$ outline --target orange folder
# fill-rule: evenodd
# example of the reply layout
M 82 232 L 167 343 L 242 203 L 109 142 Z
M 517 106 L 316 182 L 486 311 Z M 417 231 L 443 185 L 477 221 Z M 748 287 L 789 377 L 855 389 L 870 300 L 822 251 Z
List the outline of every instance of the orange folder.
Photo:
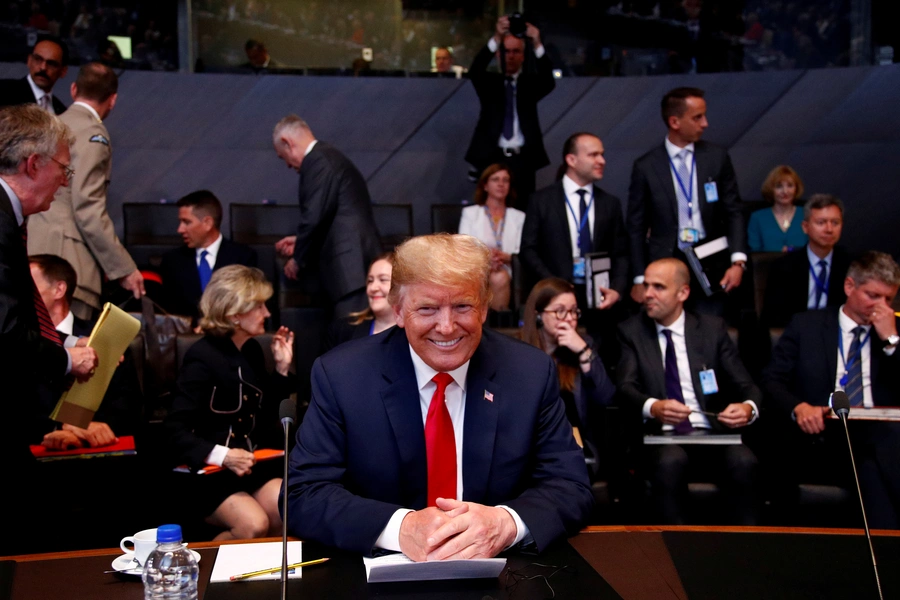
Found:
M 278 458 L 284 456 L 284 450 L 268 449 L 260 449 L 253 452 L 257 462 Z M 200 475 L 207 475 L 219 472 L 227 467 L 223 467 L 214 465 L 207 465 L 207 466 L 195 472 Z M 182 465 L 173 469 L 177 472 L 191 473 L 190 468 L 186 465 Z

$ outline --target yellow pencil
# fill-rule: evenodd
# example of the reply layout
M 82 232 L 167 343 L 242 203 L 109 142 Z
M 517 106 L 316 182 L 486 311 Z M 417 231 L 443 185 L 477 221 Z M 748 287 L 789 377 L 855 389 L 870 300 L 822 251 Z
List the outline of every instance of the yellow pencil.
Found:
M 233 576 L 229 577 L 231 581 L 236 581 L 261 575 L 276 573 L 281 571 L 282 567 L 278 567 L 270 568 Z M 321 558 L 319 559 L 287 565 L 287 570 L 292 570 L 297 568 L 319 564 L 323 563 L 329 560 L 329 558 Z

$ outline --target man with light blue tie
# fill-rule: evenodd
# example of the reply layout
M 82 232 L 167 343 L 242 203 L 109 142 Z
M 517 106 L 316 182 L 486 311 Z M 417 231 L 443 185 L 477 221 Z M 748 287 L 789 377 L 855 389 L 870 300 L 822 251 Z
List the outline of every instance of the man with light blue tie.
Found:
M 900 405 L 900 360 L 898 326 L 891 304 L 900 286 L 900 267 L 889 255 L 879 252 L 867 252 L 851 263 L 842 285 L 847 299 L 841 306 L 802 312 L 794 316 L 773 351 L 772 360 L 762 374 L 767 407 L 772 406 L 766 420 L 778 426 L 769 437 L 778 446 L 773 455 L 785 483 L 794 486 L 799 482 L 837 484 L 850 489 L 854 486 L 844 431 L 838 422 L 827 420 L 829 395 L 835 390 L 845 391 L 855 409 Z M 850 432 L 869 522 L 875 528 L 897 528 L 900 524 L 900 423 L 850 421 Z
M 775 261 L 770 267 L 761 317 L 762 323 L 771 328 L 784 328 L 794 314 L 808 310 L 839 306 L 846 301 L 843 284 L 852 256 L 838 244 L 842 231 L 844 206 L 840 199 L 830 194 L 813 194 L 805 205 L 802 227 L 809 239 L 806 247 L 786 254 Z
M 163 304 L 170 312 L 195 318 L 199 317 L 199 302 L 213 271 L 224 266 L 236 264 L 253 267 L 257 265 L 256 252 L 250 248 L 227 239 L 221 234 L 222 207 L 216 196 L 208 190 L 200 190 L 187 195 L 177 202 L 179 209 L 179 223 L 178 232 L 184 241 L 184 246 L 170 251 L 163 255 L 160 272 L 163 282 Z

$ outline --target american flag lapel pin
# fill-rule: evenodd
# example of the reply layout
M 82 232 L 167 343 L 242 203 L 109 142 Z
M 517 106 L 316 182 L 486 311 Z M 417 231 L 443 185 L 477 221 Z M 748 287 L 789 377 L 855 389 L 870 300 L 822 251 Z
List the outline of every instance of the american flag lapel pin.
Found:
M 494 394 L 486 390 L 484 392 L 484 399 L 490 402 L 493 402 L 494 398 Z

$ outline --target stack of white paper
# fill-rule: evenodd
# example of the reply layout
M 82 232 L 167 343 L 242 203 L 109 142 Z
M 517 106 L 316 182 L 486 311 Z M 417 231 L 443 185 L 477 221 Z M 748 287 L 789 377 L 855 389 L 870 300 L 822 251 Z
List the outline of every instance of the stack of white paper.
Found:
M 387 582 L 460 579 L 483 578 L 497 578 L 505 567 L 507 562 L 505 558 L 454 560 L 415 562 L 411 560 L 404 554 L 392 554 L 374 558 L 364 558 L 368 583 Z
M 280 569 L 282 561 L 282 542 L 266 542 L 256 543 L 225 545 L 219 547 L 212 573 L 210 579 L 210 583 L 230 581 L 230 577 L 247 573 L 276 567 Z M 302 541 L 288 542 L 288 564 L 292 564 L 302 562 Z M 256 576 L 241 581 L 280 580 L 281 576 L 280 572 Z M 302 567 L 289 573 L 289 578 L 296 579 L 302 577 Z

